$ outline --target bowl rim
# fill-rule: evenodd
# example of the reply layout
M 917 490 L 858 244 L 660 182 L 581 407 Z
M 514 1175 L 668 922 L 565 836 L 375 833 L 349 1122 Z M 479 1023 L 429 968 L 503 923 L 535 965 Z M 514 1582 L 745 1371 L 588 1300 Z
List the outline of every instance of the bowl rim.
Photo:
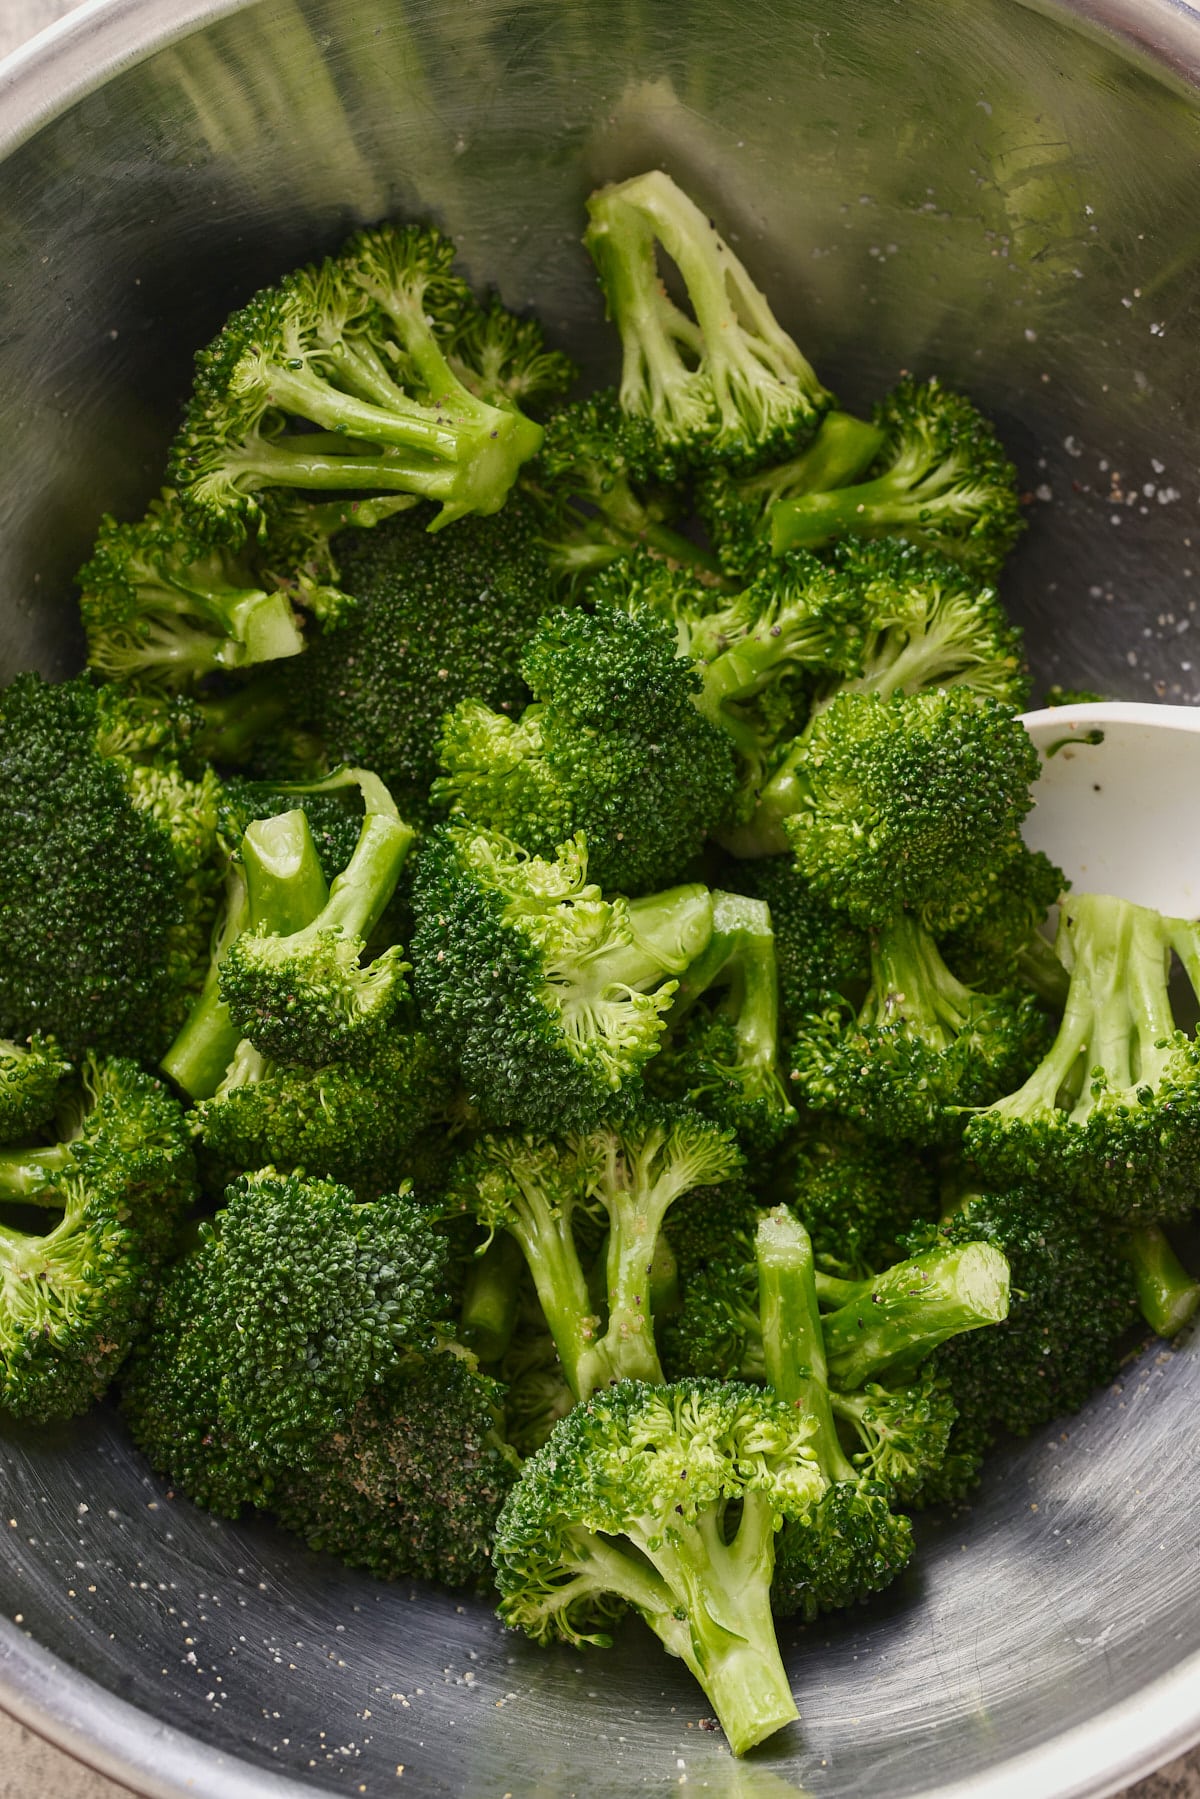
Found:
M 321 1788 L 225 1753 L 137 1708 L 41 1646 L 19 1622 L 0 1616 L 0 1710 L 82 1763 L 148 1799 L 310 1799 Z M 117 74 L 198 30 L 269 0 L 85 0 L 0 61 L 0 163 Z M 1200 1743 L 1200 1651 L 1123 1702 L 982 1774 L 910 1796 L 914 1799 L 1008 1799 L 1019 1789 L 1024 1799 L 1107 1799 Z M 1193 94 L 1200 88 L 1200 9 L 1185 0 L 1011 0 L 1014 4 L 1052 19 L 1069 15 L 1078 27 L 1117 42 L 1159 80 Z

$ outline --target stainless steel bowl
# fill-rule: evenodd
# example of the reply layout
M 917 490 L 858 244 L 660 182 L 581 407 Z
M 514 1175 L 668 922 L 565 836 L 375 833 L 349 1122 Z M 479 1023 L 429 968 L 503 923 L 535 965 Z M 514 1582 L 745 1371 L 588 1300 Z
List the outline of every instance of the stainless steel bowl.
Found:
M 588 187 L 661 162 L 709 205 L 843 401 L 866 406 L 903 366 L 961 381 L 995 414 L 1023 469 L 1032 525 L 1008 583 L 1040 675 L 1128 697 L 1196 698 L 1195 593 L 1200 586 L 1197 222 L 1200 13 L 1168 0 L 694 0 L 258 0 L 108 0 L 0 70 L 1 653 L 5 667 L 68 672 L 79 659 L 69 586 L 102 510 L 139 508 L 154 487 L 195 348 L 258 282 L 334 243 L 354 220 L 431 213 L 457 238 L 470 275 L 539 312 L 592 373 L 612 370 L 613 353 L 579 237 Z M 632 1625 L 612 1653 L 543 1652 L 499 1632 L 485 1602 L 371 1583 L 301 1550 L 263 1524 L 218 1524 L 163 1491 L 104 1412 L 50 1434 L 0 1437 L 0 1700 L 40 1729 L 146 1793 L 219 1799 L 307 1793 L 612 1797 L 684 1785 L 718 1794 L 1056 1799 L 1112 1792 L 1200 1737 L 1200 1362 L 1189 1347 L 1147 1354 L 1081 1416 L 1000 1458 L 970 1514 L 925 1528 L 917 1570 L 877 1607 L 786 1634 L 802 1721 L 740 1768 L 699 1722 L 707 1708 L 688 1676 Z

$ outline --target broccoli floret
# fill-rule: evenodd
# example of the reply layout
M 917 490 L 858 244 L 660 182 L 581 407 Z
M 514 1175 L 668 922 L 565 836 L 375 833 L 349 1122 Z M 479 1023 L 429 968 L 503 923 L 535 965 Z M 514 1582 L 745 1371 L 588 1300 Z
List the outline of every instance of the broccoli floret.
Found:
M 390 945 L 365 966 L 360 965 L 366 942 L 388 904 L 416 833 L 401 820 L 383 785 L 375 781 L 363 789 L 367 808 L 351 860 L 331 884 L 325 905 L 301 925 L 272 916 L 269 906 L 253 907 L 256 917 L 226 949 L 217 969 L 219 995 L 234 1026 L 266 1057 L 314 1069 L 339 1061 L 371 1061 L 406 990 L 404 978 L 409 968 L 398 945 Z M 240 852 L 253 889 L 255 864 L 269 866 L 284 843 L 289 851 L 297 834 L 311 846 L 311 834 L 302 811 L 250 824 Z
M 107 1389 L 142 1325 L 161 1262 L 196 1191 L 194 1161 L 182 1110 L 161 1084 L 128 1060 L 87 1056 L 81 1065 L 79 1089 L 58 1121 L 64 1138 L 52 1146 L 0 1152 L 0 1199 L 57 1216 L 44 1232 L 7 1223 L 0 1225 L 0 1262 L 3 1268 L 0 1337 L 0 1407 L 12 1417 L 42 1422 L 81 1414 Z
M 661 443 L 650 420 L 624 413 L 613 390 L 602 390 L 557 411 L 547 421 L 540 455 L 524 478 L 542 504 L 544 537 L 555 572 L 570 579 L 584 578 L 641 546 L 672 563 L 719 579 L 719 566 L 709 553 L 670 526 L 685 506 L 683 459 Z
M 309 1545 L 386 1580 L 415 1576 L 456 1588 L 490 1585 L 490 1556 L 497 1515 L 515 1480 L 518 1460 L 504 1438 L 504 1388 L 496 1381 L 479 1375 L 460 1354 L 435 1354 L 364 1393 L 339 1427 L 307 1457 L 302 1474 L 282 1477 L 272 1491 L 272 1510 Z
M 460 1070 L 469 1096 L 489 1123 L 552 1132 L 585 1126 L 639 1089 L 642 1066 L 656 1051 L 679 975 L 707 945 L 713 924 L 709 890 L 695 883 L 635 901 L 607 897 L 587 881 L 587 846 L 582 836 L 561 846 L 553 861 L 528 856 L 514 844 L 493 834 L 450 826 L 435 829 L 421 851 L 414 884 L 413 985 L 423 1026 Z
M 703 1687 L 735 1754 L 742 1754 L 798 1715 L 779 1653 L 770 1611 L 775 1535 L 782 1520 L 806 1513 L 825 1487 L 810 1449 L 811 1422 L 770 1395 L 741 1385 L 691 1381 L 655 1386 L 629 1380 L 574 1408 L 526 1465 L 500 1516 L 492 1555 L 502 1621 L 541 1642 L 608 1643 L 607 1626 L 629 1606 L 639 1613 L 671 1654 L 680 1656 Z
M 529 696 L 519 669 L 524 646 L 540 619 L 557 605 L 555 584 L 531 504 L 516 494 L 497 519 L 463 519 L 450 534 L 428 536 L 429 510 L 424 508 L 338 543 L 342 586 L 356 598 L 355 612 L 340 629 L 311 643 L 304 656 L 281 667 L 279 676 L 291 715 L 319 737 L 329 758 L 372 768 L 388 784 L 406 810 L 423 816 L 428 789 L 438 771 L 437 743 L 443 715 L 467 699 L 504 711 L 519 710 Z
M 716 550 L 721 566 L 733 576 L 762 563 L 769 550 L 769 516 L 776 503 L 799 495 L 841 488 L 864 477 L 883 449 L 886 437 L 878 426 L 837 410 L 825 413 L 812 440 L 795 457 L 747 476 L 719 464 L 705 471 L 697 487 L 697 509 Z
M 806 721 L 812 689 L 859 669 L 865 638 L 863 596 L 855 582 L 804 553 L 783 560 L 729 598 L 717 595 L 694 574 L 639 550 L 606 569 L 595 579 L 590 592 L 638 615 L 657 614 L 673 629 L 680 657 L 692 664 L 699 679 L 696 704 L 707 719 L 727 736 L 738 758 L 738 790 L 728 811 L 735 821 L 751 817 L 780 745 L 789 742 Z
M 946 1466 L 958 1453 L 953 1446 L 960 1416 L 952 1386 L 937 1368 L 936 1357 L 916 1371 L 907 1384 L 897 1387 L 869 1382 L 855 1392 L 829 1392 L 830 1408 L 854 1467 L 869 1480 L 883 1485 L 893 1503 L 909 1506 L 928 1505 L 944 1497 L 950 1484 L 961 1479 L 960 1468 Z M 976 1339 L 991 1334 L 985 1331 L 971 1334 Z
M 938 1208 L 935 1178 L 918 1150 L 908 1143 L 878 1136 L 868 1136 L 841 1119 L 822 1116 L 796 1135 L 788 1147 L 779 1179 L 789 1205 L 810 1234 L 818 1270 L 843 1278 L 864 1279 L 874 1270 L 901 1259 L 903 1235 L 920 1221 L 936 1219 Z
M 868 933 L 818 893 L 797 872 L 794 857 L 789 854 L 742 862 L 729 858 L 721 872 L 721 882 L 764 902 L 770 910 L 778 974 L 781 1035 L 785 1044 L 808 1016 L 845 1000 L 857 1008 L 865 997 L 870 977 L 870 942 Z
M 453 1094 L 444 1061 L 424 1033 L 389 1032 L 365 1065 L 335 1062 L 317 1068 L 295 1067 L 268 1060 L 246 1040 L 239 1045 L 231 1065 L 215 1094 L 199 1103 L 191 1114 L 208 1186 L 220 1190 L 242 1169 L 273 1165 L 285 1173 L 295 1171 L 347 1184 L 365 1198 L 393 1189 L 413 1172 L 409 1154 L 436 1122 L 447 1120 Z
M 1059 1012 L 1067 999 L 1068 975 L 1039 929 L 1068 885 L 1065 874 L 1041 852 L 1031 852 L 1021 843 L 1000 864 L 983 909 L 946 934 L 941 948 L 968 985 L 1008 985 L 1019 979 Z
M 433 785 L 433 798 L 473 824 L 512 838 L 535 855 L 546 856 L 580 830 L 587 836 L 590 875 L 605 890 L 644 894 L 669 880 L 695 856 L 726 810 L 734 785 L 734 755 L 725 735 L 697 710 L 700 681 L 693 667 L 677 654 L 672 632 L 652 614 L 601 603 L 592 611 L 562 611 L 543 619 L 525 649 L 520 669 L 535 698 L 516 719 L 474 700 L 462 701 L 445 721 L 439 751 L 446 774 Z
M 790 451 L 813 432 L 831 400 L 793 340 L 782 329 L 744 267 L 701 210 L 660 170 L 597 190 L 588 200 L 589 225 L 584 239 L 597 267 L 610 315 L 621 335 L 624 358 L 619 400 L 625 412 L 650 419 L 661 442 L 701 461 L 719 460 L 732 467 L 747 467 Z M 677 267 L 692 311 L 690 315 L 669 298 L 658 270 L 657 244 Z
M 858 594 L 863 624 L 861 655 L 857 666 L 836 690 L 828 682 L 814 709 L 818 710 L 838 692 L 872 692 L 884 697 L 938 687 L 962 686 L 1022 710 L 1029 702 L 1030 685 L 1021 631 L 1010 622 L 994 587 L 943 557 L 901 540 L 850 542 L 835 550 L 831 563 L 838 577 Z M 797 563 L 799 551 L 784 554 L 775 567 Z
M 429 1214 L 410 1197 L 392 1195 L 363 1205 L 348 1188 L 267 1169 L 241 1178 L 228 1190 L 225 1207 L 201 1227 L 197 1244 L 167 1273 L 146 1333 L 129 1364 L 123 1386 L 124 1411 L 135 1440 L 153 1465 L 199 1504 L 234 1517 L 245 1504 L 267 1504 L 277 1479 L 304 1470 L 374 1388 L 436 1346 L 435 1322 L 446 1306 L 441 1284 L 445 1249 Z
M 524 1137 L 484 1137 L 456 1172 L 452 1192 L 488 1230 L 509 1232 L 521 1248 L 568 1384 L 580 1400 L 616 1379 L 662 1380 L 651 1313 L 653 1256 L 669 1208 L 690 1190 L 717 1184 L 736 1175 L 742 1162 L 731 1137 L 691 1111 L 650 1109 L 621 1124 L 603 1124 L 555 1143 Z M 587 1217 L 602 1217 L 607 1226 L 602 1288 L 603 1323 L 599 1320 L 580 1255 L 576 1224 Z
M 204 675 L 220 670 L 237 669 L 299 654 L 305 643 L 290 600 L 279 585 L 261 581 L 249 558 L 198 539 L 193 523 L 171 490 L 165 490 L 141 521 L 124 525 L 105 514 L 92 556 L 79 575 L 81 616 L 88 642 L 88 663 L 102 678 L 171 690 L 186 689 Z
M 32 1136 L 50 1124 L 55 1112 L 63 1079 L 70 1071 L 70 1066 L 59 1053 L 53 1040 L 34 1036 L 22 1042 L 0 1040 L 0 1144 L 11 1144 Z
M 891 1510 L 889 1487 L 870 1469 L 856 1468 L 841 1445 L 832 1409 L 811 1242 L 802 1225 L 783 1207 L 762 1216 L 755 1238 L 760 1320 L 766 1379 L 775 1397 L 812 1421 L 811 1443 L 827 1488 L 807 1513 L 787 1520 L 779 1537 L 771 1598 L 776 1614 L 814 1616 L 822 1610 L 843 1608 L 883 1589 L 904 1569 L 912 1555 L 911 1525 L 906 1517 Z
M 795 1124 L 795 1113 L 779 1075 L 778 992 L 772 920 L 763 901 L 713 889 L 713 932 L 707 949 L 684 972 L 669 1020 L 673 1032 L 664 1050 L 649 1064 L 648 1086 L 666 1099 L 689 1101 L 738 1133 L 748 1149 L 760 1153 L 769 1149 Z
M 172 714 L 135 702 L 124 705 L 112 689 L 96 690 L 85 677 L 53 685 L 29 673 L 18 677 L 0 697 L 0 1029 L 16 1041 L 33 1034 L 52 1035 L 66 1056 L 76 1060 L 86 1049 L 152 1058 L 169 1041 L 203 972 L 225 862 L 218 840 L 219 786 L 210 770 L 192 780 L 174 755 Z
M 1135 1277 L 1111 1226 L 1077 1213 L 1061 1196 L 1017 1186 L 1003 1193 L 968 1194 L 938 1229 L 937 1240 L 954 1244 L 981 1242 L 996 1246 L 1011 1265 L 1012 1289 L 1009 1317 L 994 1328 L 950 1339 L 935 1352 L 932 1363 L 948 1383 L 962 1419 L 993 1434 L 1002 1429 L 1021 1435 L 1081 1407 L 1093 1391 L 1116 1377 L 1122 1345 L 1138 1315 Z M 913 1243 L 929 1240 L 923 1232 Z
M 1058 1036 L 1025 1083 L 970 1119 L 963 1139 L 967 1154 L 988 1187 L 1029 1186 L 1072 1196 L 1075 1205 L 1132 1223 L 1186 1218 L 1197 1202 L 1200 1137 L 1200 1046 L 1176 1026 L 1167 984 L 1172 948 L 1195 980 L 1197 927 L 1110 896 L 1074 895 L 1062 901 L 1056 952 L 1071 976 Z
M 477 397 L 497 407 L 518 410 L 524 406 L 560 396 L 570 388 L 579 372 L 570 358 L 562 352 L 547 349 L 542 327 L 534 317 L 519 317 L 505 308 L 497 295 L 468 307 L 446 349 L 446 360 L 458 380 Z
M 936 378 L 922 382 L 906 376 L 875 410 L 873 422 L 884 434 L 884 446 L 868 479 L 823 492 L 807 491 L 773 505 L 767 521 L 774 553 L 797 547 L 814 549 L 847 535 L 902 534 L 919 546 L 934 549 L 986 580 L 1001 567 L 1022 528 L 1015 472 L 991 425 L 965 397 L 945 389 Z
M 262 492 L 280 488 L 366 495 L 402 493 L 441 503 L 434 529 L 470 513 L 493 513 L 501 507 L 520 467 L 540 446 L 541 430 L 512 407 L 488 404 L 455 377 L 445 353 L 477 306 L 465 284 L 450 272 L 454 247 L 433 228 L 384 226 L 355 235 L 338 256 L 286 276 L 232 315 L 213 344 L 198 354 L 194 390 L 170 458 L 170 478 L 198 519 L 233 543 L 257 529 L 264 516 Z
M 791 1078 L 808 1105 L 840 1113 L 871 1134 L 908 1140 L 922 1146 L 954 1142 L 962 1135 L 964 1109 L 983 1106 L 1007 1092 L 1036 1066 L 1052 1035 L 1053 1023 L 1032 994 L 1011 989 L 992 994 L 964 986 L 947 967 L 932 936 L 911 914 L 902 913 L 871 934 L 871 982 L 866 1001 L 855 1018 L 844 1007 L 827 1010 L 799 1028 L 791 1041 Z
M 901 907 L 915 910 L 929 929 L 946 929 L 985 908 L 1000 871 L 1019 845 L 1019 826 L 1033 802 L 1030 786 L 1039 773 L 1038 753 L 1012 709 L 961 689 L 940 689 L 886 700 L 874 695 L 845 694 L 819 716 L 789 759 L 790 801 L 782 829 L 795 854 L 798 871 L 814 892 L 864 926 L 884 925 Z

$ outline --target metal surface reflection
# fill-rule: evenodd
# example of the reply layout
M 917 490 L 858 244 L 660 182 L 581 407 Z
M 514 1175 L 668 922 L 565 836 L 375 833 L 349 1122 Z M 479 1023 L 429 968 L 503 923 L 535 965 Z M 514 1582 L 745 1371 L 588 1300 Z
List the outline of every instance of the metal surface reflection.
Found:
M 960 380 L 996 415 L 1023 468 L 1032 526 L 1010 582 L 1039 674 L 1131 698 L 1200 696 L 1190 647 L 1196 580 L 1199 106 L 1182 73 L 1200 64 L 1200 20 L 1163 0 L 1094 11 L 1154 53 L 1143 58 L 1070 10 L 1006 0 L 798 0 L 747 7 L 732 0 L 521 0 L 261 0 L 255 5 L 116 0 L 0 79 L 0 143 L 9 143 L 0 208 L 0 528 L 4 670 L 76 665 L 69 585 L 102 510 L 139 509 L 153 489 L 195 348 L 260 280 L 333 244 L 352 221 L 429 212 L 460 240 L 465 268 L 518 305 L 533 304 L 593 375 L 614 362 L 580 235 L 588 187 L 660 162 L 708 204 L 842 401 L 862 407 L 904 367 Z M 373 1585 L 306 1554 L 264 1526 L 218 1524 L 162 1493 L 104 1412 L 56 1435 L 0 1440 L 8 1528 L 0 1539 L 0 1613 L 0 1677 L 15 1708 L 116 1775 L 157 1794 L 245 1795 L 394 1789 L 433 1795 L 620 1795 L 679 1787 L 736 1796 L 1075 1795 L 1111 1791 L 1200 1735 L 1199 1363 L 1188 1346 L 1145 1357 L 1079 1420 L 1002 1458 L 970 1515 L 928 1528 L 916 1573 L 877 1608 L 791 1633 L 787 1648 L 803 1718 L 743 1769 L 705 1729 L 699 1691 L 632 1625 L 609 1656 L 548 1652 L 500 1635 L 484 1602 Z

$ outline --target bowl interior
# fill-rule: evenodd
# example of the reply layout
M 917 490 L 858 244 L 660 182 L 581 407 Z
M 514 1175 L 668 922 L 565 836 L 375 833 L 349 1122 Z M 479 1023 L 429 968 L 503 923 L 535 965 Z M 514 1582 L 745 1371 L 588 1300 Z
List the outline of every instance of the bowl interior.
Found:
M 1155 57 L 1073 9 L 996 0 L 792 0 L 750 8 L 719 0 L 675 10 L 650 1 L 265 0 L 242 6 L 111 0 L 0 78 L 5 204 L 0 217 L 0 405 L 8 454 L 0 498 L 3 668 L 69 673 L 80 661 L 69 586 L 104 509 L 132 515 L 154 490 L 195 349 L 257 284 L 336 243 L 350 224 L 391 214 L 434 217 L 457 239 L 469 275 L 538 313 L 591 377 L 610 377 L 616 360 L 580 237 L 585 193 L 597 182 L 664 165 L 710 209 L 842 403 L 864 409 L 904 368 L 963 384 L 995 417 L 1021 468 L 1031 524 L 1006 583 L 1040 680 L 1192 703 L 1198 427 L 1195 184 L 1200 112 L 1176 64 L 1200 57 L 1200 27 L 1164 2 L 1130 8 Z M 1081 1416 L 1001 1457 L 969 1514 L 925 1525 L 919 1565 L 879 1606 L 784 1634 L 802 1720 L 739 1769 L 704 1724 L 705 1704 L 687 1674 L 632 1625 L 609 1654 L 538 1650 L 497 1630 L 487 1601 L 369 1582 L 305 1552 L 266 1526 L 208 1520 L 149 1476 L 106 1409 L 60 1432 L 0 1434 L 8 1524 L 0 1544 L 0 1672 L 10 1702 L 145 1791 L 219 1795 L 304 1789 L 461 1795 L 614 1794 L 686 1784 L 720 1792 L 890 1799 L 932 1791 L 1050 1795 L 1109 1791 L 1200 1735 L 1200 1517 L 1190 1499 L 1200 1465 L 1200 1367 L 1190 1348 L 1145 1355 Z

